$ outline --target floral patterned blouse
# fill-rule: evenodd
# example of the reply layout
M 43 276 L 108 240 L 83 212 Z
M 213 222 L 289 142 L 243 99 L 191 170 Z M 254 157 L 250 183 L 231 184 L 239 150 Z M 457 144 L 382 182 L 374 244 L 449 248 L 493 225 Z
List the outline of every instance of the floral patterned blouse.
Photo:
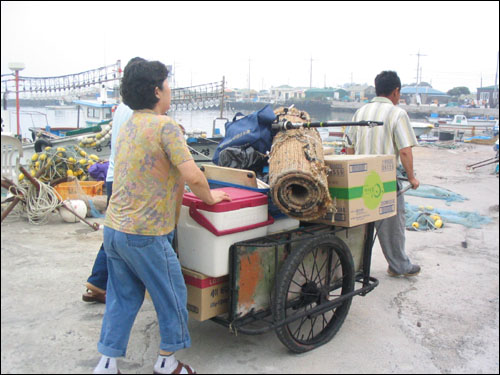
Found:
M 136 110 L 128 122 L 122 125 L 117 139 L 114 172 L 113 192 L 108 206 L 104 225 L 124 233 L 147 235 L 164 235 L 169 233 L 175 228 L 176 192 L 185 187 L 178 184 L 180 173 L 176 167 L 182 163 L 192 159 L 181 130 L 175 121 L 169 117 L 155 114 L 152 110 Z

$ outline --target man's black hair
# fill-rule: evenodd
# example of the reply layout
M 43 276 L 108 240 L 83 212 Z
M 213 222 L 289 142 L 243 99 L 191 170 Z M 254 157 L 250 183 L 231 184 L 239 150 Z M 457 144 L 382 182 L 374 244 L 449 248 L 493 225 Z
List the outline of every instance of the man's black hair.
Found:
M 155 87 L 163 88 L 163 82 L 168 76 L 168 70 L 164 64 L 158 61 L 148 61 L 142 58 L 136 57 L 129 61 L 125 68 L 121 84 L 121 95 L 124 103 L 133 110 L 146 109 L 153 109 L 159 99 L 155 95 Z
M 388 96 L 397 88 L 401 89 L 401 81 L 396 72 L 392 71 L 383 71 L 375 77 L 375 82 L 376 96 Z

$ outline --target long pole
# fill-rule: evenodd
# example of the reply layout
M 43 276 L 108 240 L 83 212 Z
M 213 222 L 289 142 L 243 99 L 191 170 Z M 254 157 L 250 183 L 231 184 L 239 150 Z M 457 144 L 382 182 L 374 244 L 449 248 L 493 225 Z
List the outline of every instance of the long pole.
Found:
M 223 118 L 224 104 L 225 86 L 225 76 L 223 76 L 222 83 L 222 93 L 220 107 L 220 118 Z
M 313 128 L 330 127 L 353 126 L 368 126 L 366 127 L 382 126 L 384 123 L 380 121 L 360 121 L 356 122 L 342 121 L 327 121 L 323 122 L 321 121 L 305 123 L 293 123 L 288 120 L 284 120 L 272 124 L 272 130 L 290 130 L 302 128 Z
M 19 70 L 17 70 L 15 71 L 16 91 L 16 106 L 17 126 L 17 134 L 19 137 L 20 133 L 20 113 L 19 94 Z

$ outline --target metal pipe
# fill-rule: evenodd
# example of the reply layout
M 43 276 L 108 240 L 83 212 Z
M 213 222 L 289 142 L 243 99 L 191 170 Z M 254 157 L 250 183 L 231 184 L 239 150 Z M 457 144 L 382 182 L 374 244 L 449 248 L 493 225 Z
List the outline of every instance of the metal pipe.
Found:
M 482 160 L 484 161 L 480 161 L 469 165 L 466 165 L 467 168 L 469 168 L 479 164 L 483 164 L 482 163 L 494 160 L 495 160 L 499 159 L 497 157 L 493 157 L 493 158 Z
M 489 165 L 496 163 L 500 162 L 499 161 L 499 159 L 495 159 L 497 160 L 494 160 L 484 164 L 475 166 L 470 169 L 475 169 Z
M 67 206 L 66 205 L 65 201 L 62 201 L 62 206 L 60 207 L 64 208 L 73 214 L 79 219 L 96 231 L 99 230 L 99 224 L 95 222 L 93 224 L 88 221 L 80 216 L 72 209 Z

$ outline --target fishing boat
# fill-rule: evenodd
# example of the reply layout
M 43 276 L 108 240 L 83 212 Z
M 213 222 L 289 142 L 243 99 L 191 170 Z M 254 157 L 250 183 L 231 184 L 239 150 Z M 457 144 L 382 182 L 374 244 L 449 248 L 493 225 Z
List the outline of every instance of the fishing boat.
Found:
M 454 115 L 454 118 L 441 118 L 432 116 L 427 118 L 428 121 L 431 122 L 437 126 L 453 126 L 458 127 L 462 126 L 469 127 L 493 127 L 498 121 L 498 119 L 490 118 L 468 118 L 464 115 Z
M 423 135 L 430 133 L 434 128 L 434 124 L 427 122 L 417 122 L 413 121 L 412 120 L 411 125 L 414 131 L 416 137 L 419 138 Z
M 220 129 L 219 122 L 225 124 L 228 120 L 227 118 L 219 117 L 214 120 L 213 124 L 212 137 L 208 137 L 206 132 L 196 129 L 186 133 L 185 137 L 187 145 L 196 163 L 207 163 L 211 162 L 215 154 L 215 152 L 219 144 L 223 139 Z

